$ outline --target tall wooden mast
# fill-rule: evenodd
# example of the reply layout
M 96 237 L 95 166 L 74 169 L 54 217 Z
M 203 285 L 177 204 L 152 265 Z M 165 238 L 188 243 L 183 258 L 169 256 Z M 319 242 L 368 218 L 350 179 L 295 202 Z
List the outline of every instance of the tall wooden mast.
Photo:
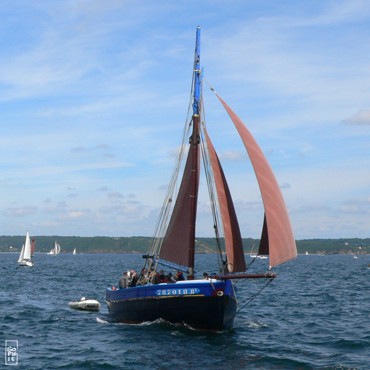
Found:
M 192 95 L 193 99 L 192 132 L 189 141 L 190 146 L 184 172 L 175 205 L 163 241 L 159 255 L 160 258 L 174 263 L 180 266 L 186 267 L 188 271 L 188 279 L 192 279 L 194 275 L 195 236 L 196 226 L 196 217 L 198 197 L 200 162 L 200 150 L 199 146 L 200 142 L 201 86 L 200 47 L 200 27 L 197 27 L 193 72 Z
M 191 179 L 192 188 L 190 196 L 192 220 L 194 222 L 190 226 L 190 233 L 191 233 L 189 249 L 189 270 L 188 279 L 192 279 L 194 275 L 195 238 L 196 226 L 196 216 L 198 196 L 200 163 L 200 153 L 199 149 L 200 137 L 200 122 L 201 106 L 200 102 L 201 96 L 201 78 L 200 55 L 200 28 L 198 25 L 196 32 L 196 39 L 194 61 L 194 67 L 193 72 L 194 76 L 193 81 L 193 115 L 192 119 L 193 125 L 193 129 L 192 134 L 189 140 L 190 146 L 189 151 L 193 151 L 192 158 L 192 181 Z

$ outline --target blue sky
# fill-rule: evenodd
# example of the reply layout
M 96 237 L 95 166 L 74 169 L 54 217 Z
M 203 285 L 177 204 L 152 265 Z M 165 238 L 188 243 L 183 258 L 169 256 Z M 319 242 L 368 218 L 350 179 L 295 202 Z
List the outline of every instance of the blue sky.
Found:
M 201 63 L 205 70 L 205 78 L 244 121 L 269 159 L 287 203 L 296 239 L 323 238 L 370 237 L 370 2 L 357 0 L 341 1 L 245 1 L 164 1 L 160 0 L 132 1 L 97 0 L 41 1 L 17 0 L 0 4 L 0 128 L 0 235 L 23 235 L 28 229 L 32 235 L 127 236 L 152 235 L 173 166 L 175 153 L 186 117 L 189 99 L 196 25 L 202 28 Z M 243 237 L 259 238 L 263 216 L 258 186 L 243 147 L 226 115 L 213 95 L 205 90 L 206 123 L 224 167 L 240 218 Z M 199 236 L 211 236 L 211 221 L 207 216 L 207 198 L 202 198 L 199 208 Z

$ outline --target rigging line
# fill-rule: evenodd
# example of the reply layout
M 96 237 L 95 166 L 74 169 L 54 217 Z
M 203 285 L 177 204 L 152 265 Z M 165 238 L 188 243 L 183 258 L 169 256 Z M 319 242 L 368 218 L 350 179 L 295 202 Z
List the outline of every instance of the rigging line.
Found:
M 235 315 L 237 314 L 254 300 L 274 279 L 272 278 L 267 281 L 267 282 L 258 292 L 250 297 L 245 301 L 243 302 L 243 306 L 240 307 L 235 314 Z
M 192 113 L 191 115 L 192 102 L 193 88 L 192 88 L 190 92 L 190 96 L 189 101 L 187 115 L 184 127 L 183 132 L 180 150 L 175 163 L 175 167 L 170 183 L 169 190 L 167 194 L 173 194 L 175 185 L 176 185 L 179 171 L 185 151 L 186 146 L 187 148 L 187 143 L 190 130 L 192 122 Z M 194 79 L 194 73 L 193 75 L 193 81 Z M 169 195 L 168 197 L 165 199 L 169 199 Z M 193 82 L 192 81 L 192 85 L 193 87 Z
M 206 141 L 204 137 L 205 132 L 204 134 L 205 128 L 203 124 L 201 132 L 201 141 L 203 145 L 201 145 L 202 151 L 203 164 L 204 166 L 210 201 L 213 218 L 215 235 L 217 246 L 221 260 L 224 263 L 221 244 L 221 239 L 220 230 L 223 235 L 222 226 L 222 222 L 220 222 L 219 209 L 214 187 L 213 176 L 211 175 L 212 169 L 209 161 L 210 161 L 206 145 Z M 220 268 L 223 269 L 223 265 L 220 265 Z
M 256 261 L 257 257 L 254 257 L 250 263 L 249 263 L 248 267 L 249 267 Z
M 203 77 L 203 79 L 209 88 L 213 93 L 216 93 L 215 89 L 214 89 L 205 77 Z
M 184 154 L 186 145 L 185 144 L 190 128 L 190 124 L 188 122 L 188 116 L 184 126 L 181 144 L 178 154 L 175 161 L 170 183 L 168 187 L 167 191 L 155 229 L 154 235 L 151 244 L 151 249 L 150 247 L 151 254 L 156 254 L 159 250 L 164 230 L 165 230 L 169 215 L 170 210 L 172 205 L 172 200 L 178 177 L 179 172 Z
M 192 119 L 193 113 L 192 109 L 194 101 L 195 78 L 196 79 L 194 68 L 193 67 L 192 78 L 186 121 L 184 127 L 180 150 L 175 163 L 169 186 L 157 222 L 149 250 L 151 255 L 159 255 L 170 217 L 171 210 L 173 207 L 173 197 L 178 179 L 179 174 L 185 151 L 186 145 L 186 139 L 189 135 L 189 132 L 192 125 Z
M 206 177 L 210 200 L 214 221 L 214 225 L 218 225 L 218 213 L 216 209 L 216 199 L 214 189 L 214 185 L 212 180 L 211 171 L 212 171 L 210 166 L 209 159 L 206 147 L 206 142 L 203 136 L 204 134 L 202 129 L 201 131 L 202 143 L 203 145 L 201 146 L 203 163 L 205 170 L 205 175 Z M 218 228 L 216 230 L 217 234 L 218 232 Z
M 208 151 L 207 142 L 204 137 L 206 133 L 207 129 L 206 130 L 205 106 L 203 102 L 204 97 L 202 93 L 201 104 L 201 113 L 202 117 L 200 134 L 202 143 L 201 148 L 202 152 L 203 164 L 205 171 L 205 175 L 207 184 L 213 218 L 216 244 L 219 254 L 219 258 L 218 262 L 220 271 L 224 272 L 227 261 L 223 259 L 222 241 L 222 237 L 224 234 L 223 228 L 223 224 L 220 219 L 220 215 L 219 204 L 217 200 L 217 193 L 215 188 L 214 179 L 212 175 L 212 168 L 210 164 L 209 152 Z M 204 76 L 202 73 L 202 88 L 203 86 L 203 80 Z
M 210 284 L 212 285 L 213 291 L 217 292 L 216 291 L 215 287 L 212 280 L 212 279 L 210 279 Z
M 171 178 L 167 191 L 155 229 L 149 250 L 151 255 L 158 255 L 160 251 L 165 233 L 168 224 L 173 203 L 173 197 L 178 179 L 179 173 L 187 144 L 187 138 L 189 135 L 190 129 L 192 125 L 192 106 L 194 91 L 195 72 L 192 72 L 192 79 L 187 115 L 183 131 L 181 145 L 177 159 L 175 162 Z

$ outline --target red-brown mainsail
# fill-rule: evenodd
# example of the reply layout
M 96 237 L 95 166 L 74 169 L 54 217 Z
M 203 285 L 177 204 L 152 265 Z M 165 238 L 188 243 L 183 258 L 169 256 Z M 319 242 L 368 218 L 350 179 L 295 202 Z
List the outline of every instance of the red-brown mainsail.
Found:
M 199 169 L 200 165 L 199 142 L 199 115 L 193 118 L 193 132 L 190 141 L 190 146 L 186 163 L 178 195 L 162 246 L 159 255 L 160 258 L 178 265 L 193 268 L 194 266 L 196 215 L 199 184 Z

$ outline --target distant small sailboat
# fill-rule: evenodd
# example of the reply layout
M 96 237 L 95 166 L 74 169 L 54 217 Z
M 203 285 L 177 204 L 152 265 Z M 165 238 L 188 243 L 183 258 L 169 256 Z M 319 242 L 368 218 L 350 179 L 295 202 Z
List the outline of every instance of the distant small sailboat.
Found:
M 73 253 L 73 255 L 76 255 L 76 248 L 74 248 Z
M 257 253 L 254 252 L 254 248 L 255 246 L 253 243 L 250 253 L 250 257 L 252 258 L 256 258 L 257 257 Z
M 52 248 L 48 254 L 51 255 L 58 255 L 60 253 L 61 249 L 60 245 L 57 242 L 56 240 L 55 243 L 53 250 Z
M 29 232 L 27 232 L 25 242 L 22 247 L 20 255 L 18 260 L 18 264 L 21 266 L 25 266 L 32 267 L 33 265 L 33 263 L 31 259 L 31 240 L 30 242 Z
M 253 253 L 253 250 L 254 246 L 253 244 L 250 256 L 251 258 L 256 259 L 256 258 L 259 259 L 266 259 L 269 258 L 265 255 L 261 255 L 257 253 Z

